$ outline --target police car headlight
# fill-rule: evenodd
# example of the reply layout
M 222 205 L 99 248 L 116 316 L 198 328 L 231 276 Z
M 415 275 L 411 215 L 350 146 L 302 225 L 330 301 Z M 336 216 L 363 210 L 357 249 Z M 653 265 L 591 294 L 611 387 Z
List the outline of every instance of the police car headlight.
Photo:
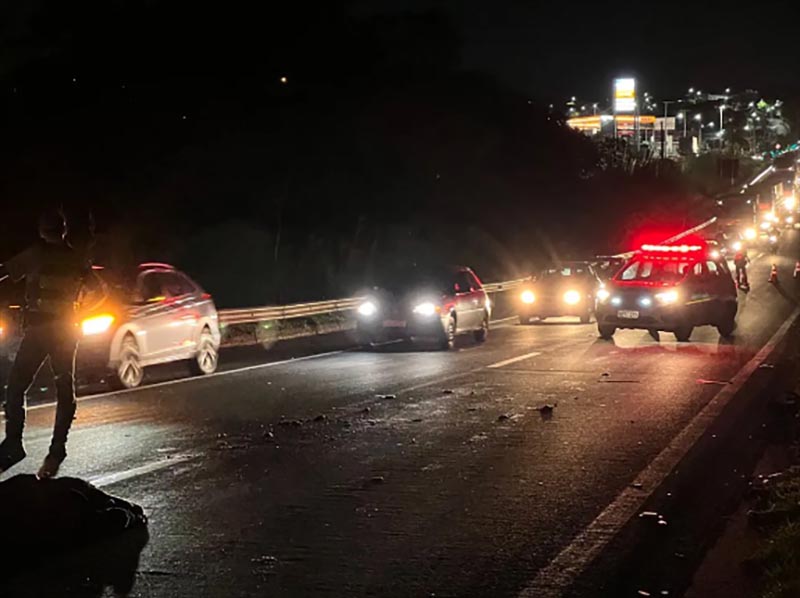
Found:
M 431 316 L 438 312 L 437 306 L 434 303 L 430 302 L 424 302 L 414 306 L 412 310 L 414 314 L 425 316 Z
M 604 288 L 599 288 L 596 294 L 597 299 L 601 302 L 605 302 L 609 299 L 610 295 L 609 291 Z
M 107 314 L 103 314 L 84 319 L 81 323 L 82 332 L 84 336 L 89 336 L 101 334 L 109 330 L 115 319 L 113 315 Z
M 521 294 L 520 298 L 523 303 L 527 304 L 531 304 L 535 302 L 536 298 L 533 292 L 529 290 L 524 290 Z
M 581 295 L 578 291 L 574 290 L 569 290 L 564 294 L 563 298 L 565 303 L 569 305 L 575 305 L 581 301 Z
M 359 305 L 357 309 L 357 313 L 361 316 L 369 318 L 377 313 L 378 309 L 376 304 L 372 301 L 366 301 Z
M 649 297 L 645 296 L 645 297 L 640 298 L 639 303 L 644 307 L 650 307 L 652 304 L 652 299 Z
M 611 298 L 611 304 L 615 306 L 620 306 L 622 303 L 622 298 L 620 297 L 615 297 Z
M 677 303 L 679 296 L 678 291 L 674 290 L 669 290 L 671 291 L 666 291 L 655 294 L 655 299 L 662 305 L 669 305 Z

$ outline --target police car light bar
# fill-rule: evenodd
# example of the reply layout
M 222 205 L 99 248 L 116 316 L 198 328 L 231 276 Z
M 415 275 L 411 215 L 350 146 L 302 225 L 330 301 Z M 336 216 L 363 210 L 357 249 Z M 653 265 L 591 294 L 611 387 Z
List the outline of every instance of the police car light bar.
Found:
M 647 252 L 660 252 L 683 253 L 696 252 L 705 249 L 699 245 L 656 245 L 646 244 L 641 246 L 641 250 Z

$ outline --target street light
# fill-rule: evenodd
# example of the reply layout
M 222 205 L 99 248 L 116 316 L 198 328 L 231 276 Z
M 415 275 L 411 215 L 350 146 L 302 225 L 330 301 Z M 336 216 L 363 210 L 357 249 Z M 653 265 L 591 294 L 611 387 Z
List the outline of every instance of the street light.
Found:
M 686 138 L 687 136 L 687 123 L 688 119 L 686 117 L 685 112 L 679 112 L 677 115 L 678 120 L 684 121 L 683 122 L 683 137 Z

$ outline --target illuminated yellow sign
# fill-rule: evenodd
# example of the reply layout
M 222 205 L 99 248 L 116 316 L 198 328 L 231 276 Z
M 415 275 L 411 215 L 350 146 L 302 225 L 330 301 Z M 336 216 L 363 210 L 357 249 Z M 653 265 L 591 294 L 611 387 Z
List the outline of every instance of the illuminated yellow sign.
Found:
M 631 113 L 636 111 L 636 81 L 632 78 L 620 78 L 614 80 L 614 112 L 619 113 Z

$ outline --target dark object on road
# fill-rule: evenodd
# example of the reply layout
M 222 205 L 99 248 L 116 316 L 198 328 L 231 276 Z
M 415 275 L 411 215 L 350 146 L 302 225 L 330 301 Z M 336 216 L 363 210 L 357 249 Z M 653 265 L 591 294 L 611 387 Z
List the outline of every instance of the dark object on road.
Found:
M 501 422 L 509 419 L 509 415 L 505 414 L 502 414 L 498 416 L 497 421 Z
M 772 284 L 779 284 L 777 265 L 773 263 L 771 267 L 770 273 L 769 277 L 768 282 Z
M 556 405 L 545 404 L 538 408 L 538 410 L 542 419 L 548 419 L 552 418 L 555 406 Z
M 4 538 L 13 538 L 13 549 L 29 560 L 28 547 L 39 551 L 46 549 L 59 550 L 146 525 L 147 520 L 141 507 L 105 493 L 85 481 L 75 478 L 39 479 L 33 475 L 18 475 L 0 483 L 0 511 L 14 516 L 5 518 L 3 525 Z M 10 555 L 2 555 L 6 560 Z
M 381 400 L 393 400 L 397 398 L 398 397 L 394 394 L 382 394 L 377 396 L 377 398 Z
M 0 511 L 4 512 L 2 553 L 3 575 L 0 579 L 0 595 L 28 596 L 49 595 L 68 596 L 72 595 L 89 596 L 106 595 L 105 587 L 113 587 L 116 596 L 129 593 L 133 585 L 141 551 L 148 541 L 147 520 L 141 507 L 103 492 L 85 481 L 75 478 L 39 479 L 33 475 L 18 475 L 0 483 Z M 43 563 L 47 568 L 41 575 L 33 574 Z M 15 576 L 9 572 L 24 570 L 26 575 Z

